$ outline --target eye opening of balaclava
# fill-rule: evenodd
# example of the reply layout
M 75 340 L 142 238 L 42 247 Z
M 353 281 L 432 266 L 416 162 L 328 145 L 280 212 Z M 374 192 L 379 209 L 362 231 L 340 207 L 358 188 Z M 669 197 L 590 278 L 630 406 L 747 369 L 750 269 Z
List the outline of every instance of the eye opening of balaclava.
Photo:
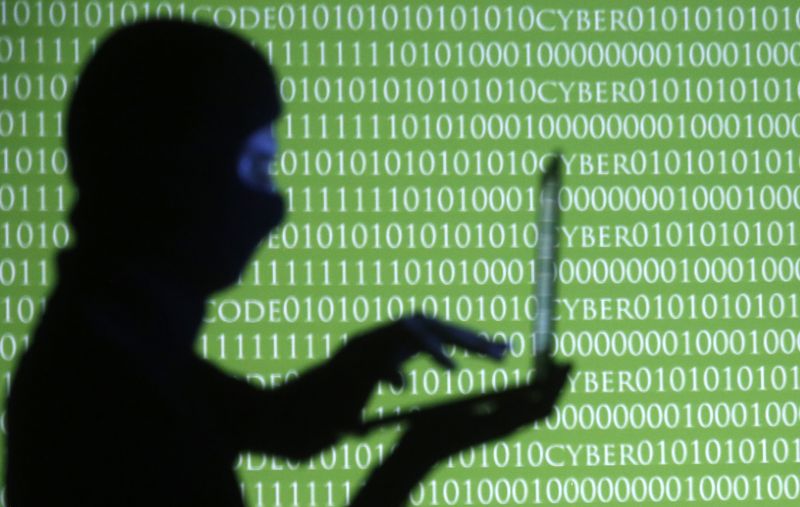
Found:
M 82 70 L 68 109 L 66 144 L 78 198 L 70 216 L 79 249 L 101 252 L 105 255 L 122 255 L 159 245 L 163 249 L 197 248 L 187 240 L 192 234 L 181 232 L 209 225 L 209 234 L 214 234 L 211 224 L 230 213 L 230 208 L 248 200 L 258 204 L 260 197 L 247 192 L 237 183 L 236 164 L 243 142 L 252 131 L 276 120 L 282 112 L 274 74 L 262 54 L 242 38 L 213 26 L 173 20 L 150 20 L 122 27 L 104 40 Z M 261 226 L 273 226 L 278 217 L 258 217 Z M 254 210 L 260 214 L 269 207 Z M 174 240 L 183 236 L 183 244 Z

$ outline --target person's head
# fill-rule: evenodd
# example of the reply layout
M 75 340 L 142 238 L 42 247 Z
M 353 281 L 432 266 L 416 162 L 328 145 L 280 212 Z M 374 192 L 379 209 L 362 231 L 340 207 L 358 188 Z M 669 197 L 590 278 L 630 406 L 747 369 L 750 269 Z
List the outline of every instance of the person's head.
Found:
M 261 53 L 240 37 L 212 26 L 165 20 L 151 20 L 123 27 L 104 39 L 81 72 L 68 109 L 67 149 L 79 198 L 70 216 L 77 238 L 76 248 L 99 262 L 165 263 L 199 289 L 211 292 L 234 282 L 261 239 L 282 220 L 284 202 L 266 172 L 276 149 L 272 128 L 282 111 L 273 72 Z

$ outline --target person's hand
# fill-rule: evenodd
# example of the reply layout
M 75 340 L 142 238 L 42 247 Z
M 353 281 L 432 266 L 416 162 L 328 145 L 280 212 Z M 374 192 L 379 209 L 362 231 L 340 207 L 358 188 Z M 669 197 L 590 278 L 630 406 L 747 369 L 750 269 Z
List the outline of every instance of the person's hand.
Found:
M 422 352 L 428 354 L 443 367 L 454 368 L 455 364 L 444 351 L 444 345 L 454 345 L 466 350 L 499 360 L 507 349 L 506 344 L 491 342 L 466 329 L 419 314 L 415 314 L 353 337 L 326 363 L 301 376 L 298 380 L 285 386 L 284 393 L 312 406 L 321 424 L 328 425 L 326 429 L 340 433 L 355 430 L 359 425 L 362 410 L 377 383 L 386 380 L 397 387 L 402 387 L 403 379 L 400 369 L 403 363 L 416 354 Z
M 499 360 L 508 348 L 506 344 L 488 341 L 477 334 L 461 327 L 419 314 L 415 314 L 357 336 L 351 339 L 331 362 L 340 362 L 341 367 L 355 366 L 363 375 L 365 380 L 373 385 L 379 380 L 386 380 L 399 388 L 404 384 L 400 366 L 409 358 L 420 352 L 426 353 L 442 366 L 449 369 L 455 368 L 455 364 L 444 352 L 443 345 L 454 345 L 466 350 Z
M 532 385 L 499 393 L 488 404 L 470 405 L 459 404 L 430 412 L 423 418 L 413 419 L 396 447 L 386 460 L 372 472 L 366 483 L 358 492 L 350 507 L 371 507 L 375 505 L 386 507 L 398 507 L 406 504 L 409 493 L 439 461 L 466 448 L 503 437 L 526 425 L 547 417 L 551 412 L 566 381 L 570 366 L 551 364 L 547 376 Z
M 499 393 L 488 402 L 473 406 L 462 406 L 449 410 L 437 412 L 428 417 L 412 421 L 398 444 L 399 453 L 414 456 L 414 460 L 431 465 L 453 454 L 478 444 L 503 437 L 526 425 L 547 417 L 551 412 L 566 381 L 570 366 L 551 363 L 548 375 L 531 385 Z

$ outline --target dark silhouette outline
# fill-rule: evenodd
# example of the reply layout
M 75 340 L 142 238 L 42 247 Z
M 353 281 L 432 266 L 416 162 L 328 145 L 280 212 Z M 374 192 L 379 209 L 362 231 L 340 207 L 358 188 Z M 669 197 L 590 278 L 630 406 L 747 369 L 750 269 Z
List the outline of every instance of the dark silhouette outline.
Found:
M 329 360 L 281 388 L 266 391 L 234 378 L 193 354 L 193 345 L 208 295 L 234 283 L 261 240 L 284 216 L 284 203 L 279 193 L 246 185 L 235 169 L 249 135 L 271 124 L 282 112 L 273 74 L 262 55 L 241 38 L 210 26 L 176 21 L 146 21 L 121 28 L 106 38 L 83 69 L 69 104 L 67 138 L 72 178 L 80 194 L 70 216 L 77 243 L 58 253 L 58 279 L 32 341 L 17 367 L 7 405 L 6 491 L 8 506 L 151 506 L 244 505 L 232 464 L 240 451 L 256 451 L 304 460 L 335 443 L 343 434 L 357 430 L 362 408 L 379 380 L 401 384 L 400 365 L 417 352 L 426 352 L 445 367 L 453 366 L 441 347 L 448 342 L 499 360 L 505 349 L 459 328 L 417 314 L 353 338 Z M 461 409 L 416 422 L 407 429 L 393 453 L 372 474 L 351 505 L 392 506 L 403 504 L 411 488 L 442 458 L 474 444 L 506 435 L 549 413 L 565 381 L 568 367 L 554 367 L 547 380 L 479 412 Z

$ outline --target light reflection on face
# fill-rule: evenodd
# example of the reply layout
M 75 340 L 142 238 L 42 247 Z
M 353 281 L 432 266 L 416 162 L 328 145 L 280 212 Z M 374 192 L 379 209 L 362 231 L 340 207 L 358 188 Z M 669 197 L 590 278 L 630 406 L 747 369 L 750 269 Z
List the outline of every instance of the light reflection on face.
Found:
M 278 192 L 270 174 L 271 165 L 277 151 L 277 142 L 274 136 L 272 123 L 253 132 L 246 140 L 239 158 L 237 172 L 240 181 L 250 188 L 264 193 L 273 194 Z

